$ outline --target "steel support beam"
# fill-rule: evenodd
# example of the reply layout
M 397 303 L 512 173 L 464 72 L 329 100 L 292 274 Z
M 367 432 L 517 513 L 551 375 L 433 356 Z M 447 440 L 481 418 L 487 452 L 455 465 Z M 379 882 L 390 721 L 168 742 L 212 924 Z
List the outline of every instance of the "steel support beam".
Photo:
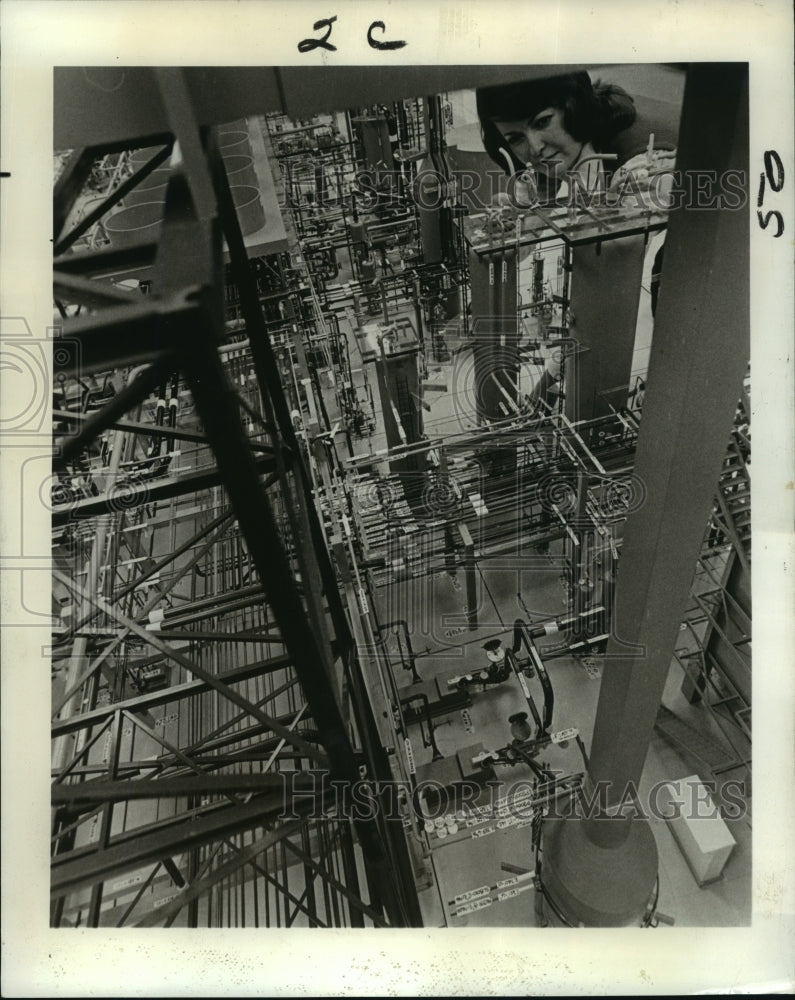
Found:
M 654 839 L 646 820 L 609 818 L 631 786 L 638 787 L 722 465 L 749 356 L 749 214 L 747 210 L 712 209 L 704 212 L 681 206 L 671 213 L 643 416 L 639 433 L 635 473 L 647 490 L 646 503 L 627 518 L 617 580 L 614 625 L 607 649 L 592 743 L 589 775 L 591 788 L 606 787 L 608 810 L 586 820 L 564 819 L 545 824 L 544 883 L 555 904 L 572 922 L 608 926 L 640 923 L 658 871 Z M 738 170 L 749 176 L 747 64 L 691 65 L 686 82 L 677 167 L 685 177 L 694 170 Z
M 84 305 L 91 308 L 132 304 L 140 301 L 140 295 L 111 283 L 91 280 L 77 275 L 59 273 L 56 268 L 53 277 L 53 297 L 61 303 Z
M 114 709 L 119 708 L 135 712 L 142 712 L 183 699 L 193 698 L 212 689 L 211 685 L 203 680 L 194 680 L 189 682 L 132 698 L 61 720 L 54 720 L 52 726 L 52 736 L 59 736 L 97 725 L 112 716 Z M 292 658 L 286 655 L 259 661 L 216 675 L 217 680 L 226 685 L 236 684 L 264 674 L 287 668 L 292 665 Z
M 123 273 L 138 269 L 145 270 L 151 268 L 155 259 L 158 244 L 146 238 L 121 248 L 110 248 L 89 252 L 76 252 L 54 259 L 54 269 L 62 273 L 84 274 L 99 278 Z
M 335 659 L 352 648 L 352 640 L 319 520 L 311 499 L 311 482 L 301 462 L 287 478 L 287 455 L 300 455 L 273 352 L 266 337 L 254 336 L 262 318 L 225 172 L 212 135 L 208 140 L 215 186 L 231 260 L 248 292 L 246 318 L 267 421 L 278 427 L 282 440 L 275 439 L 274 468 L 281 476 L 289 528 L 304 580 L 298 587 L 291 560 L 240 420 L 239 401 L 223 367 L 217 346 L 224 336 L 221 240 L 212 192 L 189 97 L 179 70 L 158 71 L 160 92 L 172 132 L 179 136 L 184 159 L 172 171 L 153 275 L 152 295 L 141 303 L 109 308 L 100 316 L 67 321 L 64 340 L 76 340 L 75 357 L 60 364 L 62 373 L 90 372 L 135 362 L 178 364 L 184 372 L 219 468 L 215 485 L 224 483 L 275 623 L 290 654 L 287 660 L 299 679 L 316 729 L 314 736 L 326 750 L 335 778 L 352 782 L 359 779 L 359 761 L 334 694 Z M 195 811 L 150 828 L 139 828 L 112 839 L 104 851 L 81 850 L 56 857 L 53 863 L 53 893 L 103 881 L 106 872 L 130 869 L 262 824 L 263 799 L 214 810 L 209 816 Z M 420 921 L 410 873 L 395 860 L 404 832 L 398 823 L 393 834 L 378 820 L 355 822 L 373 891 L 373 914 L 384 905 L 392 925 Z M 292 714 L 287 727 L 203 669 L 94 594 L 81 594 L 126 629 L 199 678 L 203 691 L 212 688 L 257 720 L 256 730 L 281 737 L 272 758 L 286 742 L 326 765 L 326 756 L 291 730 L 305 713 Z M 368 743 L 375 725 L 359 677 L 357 724 L 368 731 L 366 759 L 378 778 L 390 772 L 383 747 Z M 164 703 L 200 690 L 192 683 L 152 694 L 153 703 Z M 92 712 L 65 722 L 69 732 L 95 723 Z M 328 602 L 337 638 L 332 643 L 325 634 L 327 614 L 323 598 Z M 70 274 L 95 273 L 96 259 L 68 268 Z M 100 265 L 104 272 L 122 257 L 108 254 Z M 150 699 L 143 695 L 129 709 L 138 712 Z M 151 500 L 156 483 L 147 484 L 147 500 Z M 109 707 L 117 713 L 124 702 Z M 75 590 L 60 573 L 57 578 Z M 169 923 L 172 912 L 160 914 Z
M 114 781 L 92 780 L 74 784 L 60 784 L 53 787 L 51 794 L 51 805 L 85 808 L 94 803 L 119 802 L 143 799 L 179 798 L 192 795 L 199 796 L 227 795 L 235 793 L 263 793 L 267 791 L 280 791 L 283 787 L 283 782 L 279 775 L 259 774 L 212 774 L 202 773 L 187 776 L 154 778 L 150 780 L 129 780 L 125 779 Z
M 125 413 L 144 400 L 148 394 L 156 388 L 163 376 L 154 366 L 147 366 L 141 371 L 101 409 L 90 414 L 76 414 L 73 419 L 80 421 L 82 425 L 75 434 L 60 437 L 56 442 L 53 467 L 58 469 L 74 458 L 103 431 L 112 425 L 116 417 Z M 53 420 L 68 419 L 73 415 L 54 410 Z
M 196 675 L 226 699 L 290 742 L 298 749 L 303 751 L 311 758 L 322 764 L 327 763 L 324 755 L 318 752 L 317 748 L 307 743 L 284 727 L 281 723 L 267 715 L 248 699 L 222 681 L 219 677 L 206 671 L 196 663 L 162 642 L 154 633 L 142 628 L 102 600 L 91 594 L 85 594 L 56 571 L 55 578 L 80 594 L 83 598 L 91 601 L 141 639 L 148 643 L 191 673 Z M 111 708 L 118 708 L 118 703 Z
M 171 152 L 171 142 L 155 154 L 152 158 L 132 176 L 120 184 L 102 203 L 89 213 L 67 234 L 57 242 L 54 251 L 56 257 L 66 252 L 92 225 L 106 214 L 112 206 L 116 204 L 123 198 L 170 156 Z
M 102 850 L 79 849 L 56 856 L 52 861 L 51 895 L 56 896 L 145 865 L 176 856 L 186 851 L 218 840 L 232 834 L 260 827 L 271 817 L 275 819 L 285 809 L 283 795 L 257 796 L 242 804 L 218 807 L 205 816 L 189 812 L 154 829 L 132 830 L 120 837 L 112 838 L 108 847 Z M 311 811 L 316 805 L 305 802 L 290 806 L 294 812 Z M 273 835 L 277 840 L 288 835 L 294 823 L 276 830 Z
M 97 429 L 101 431 L 108 427 L 143 436 L 173 438 L 209 447 L 209 443 L 202 433 L 148 423 L 114 420 L 103 418 L 106 422 Z M 81 431 L 87 431 L 90 417 L 83 413 L 53 410 L 52 415 L 54 420 L 63 420 L 82 424 Z M 248 444 L 252 451 L 273 454 L 273 448 L 269 445 L 253 441 Z M 163 381 L 163 371 L 155 373 L 154 386 Z M 99 432 L 95 430 L 87 436 L 90 441 Z M 126 409 L 118 412 L 126 413 Z
M 198 288 L 183 286 L 164 296 L 147 296 L 129 304 L 112 306 L 95 315 L 65 320 L 62 335 L 55 342 L 63 341 L 70 347 L 66 351 L 54 352 L 53 366 L 55 375 L 86 375 L 122 366 L 163 361 L 172 364 L 177 334 L 189 337 L 199 311 L 197 298 Z
M 159 501 L 225 485 L 223 474 L 214 466 L 205 470 L 180 475 L 147 480 L 139 484 L 130 483 L 124 494 L 125 508 L 152 504 Z M 119 499 L 110 494 L 65 504 L 52 512 L 52 524 L 58 528 L 74 520 L 112 513 L 118 507 Z M 272 454 L 264 454 L 252 459 L 257 476 L 274 473 L 274 459 Z
M 209 386 L 226 384 L 218 355 L 205 328 L 204 337 L 192 339 L 187 372 L 196 403 L 226 481 L 229 494 L 268 599 L 293 659 L 310 709 L 337 780 L 358 781 L 358 767 L 341 714 L 331 678 L 328 652 L 321 646 L 318 635 L 307 626 L 307 613 L 297 590 L 268 501 L 251 477 L 250 458 L 238 421 L 221 393 L 209 394 Z M 401 894 L 394 871 L 390 871 L 376 824 L 370 821 L 358 821 L 357 827 L 364 854 L 384 897 L 392 922 L 399 925 L 413 919 Z M 258 339 L 250 326 L 252 352 L 260 384 L 270 390 L 276 422 L 288 445 L 295 445 L 294 433 L 268 338 Z M 215 184 L 231 258 L 248 271 L 245 252 L 225 173 L 216 150 L 213 155 Z M 247 320 L 256 324 L 256 314 L 261 316 L 250 279 L 241 286 Z M 311 534 L 325 583 L 330 583 L 324 568 L 328 560 L 322 536 L 313 530 Z M 326 587 L 326 596 L 333 606 L 336 585 Z M 345 624 L 342 614 L 335 615 L 335 624 Z

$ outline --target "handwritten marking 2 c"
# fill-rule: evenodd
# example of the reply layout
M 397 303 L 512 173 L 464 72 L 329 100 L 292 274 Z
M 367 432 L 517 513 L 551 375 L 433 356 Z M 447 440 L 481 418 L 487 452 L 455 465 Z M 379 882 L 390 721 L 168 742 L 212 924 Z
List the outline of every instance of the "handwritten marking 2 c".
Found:
M 306 53 L 313 51 L 318 48 L 322 48 L 328 51 L 337 51 L 337 47 L 328 41 L 332 30 L 332 25 L 337 19 L 336 15 L 329 18 L 320 19 L 313 24 L 313 30 L 318 31 L 326 29 L 325 35 L 321 38 L 306 38 L 300 41 L 297 46 L 299 52 Z M 367 32 L 367 39 L 370 47 L 382 51 L 393 51 L 406 46 L 407 42 L 403 40 L 379 40 L 373 36 L 375 31 L 379 30 L 383 35 L 386 31 L 386 26 L 383 21 L 377 20 L 371 23 Z
M 406 46 L 407 42 L 402 40 L 398 41 L 378 41 L 372 37 L 373 30 L 378 27 L 383 34 L 386 30 L 385 22 L 380 21 L 374 21 L 370 26 L 367 33 L 367 37 L 369 45 L 374 48 L 380 50 L 395 50 Z
M 325 27 L 328 29 L 322 39 L 303 39 L 297 46 L 299 52 L 304 53 L 308 52 L 320 47 L 330 51 L 337 51 L 336 46 L 327 42 L 332 30 L 332 25 L 337 19 L 336 15 L 333 17 L 316 21 L 313 25 L 313 30 L 318 31 Z

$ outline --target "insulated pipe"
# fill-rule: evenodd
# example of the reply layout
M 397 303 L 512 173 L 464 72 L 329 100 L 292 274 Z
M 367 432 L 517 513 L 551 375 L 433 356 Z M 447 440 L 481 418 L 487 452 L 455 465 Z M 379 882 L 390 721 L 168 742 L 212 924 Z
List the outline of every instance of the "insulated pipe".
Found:
M 516 619 L 514 623 L 512 653 L 514 658 L 519 651 L 523 642 L 528 653 L 531 657 L 544 694 L 544 709 L 542 731 L 545 736 L 551 724 L 554 706 L 554 692 L 547 672 L 533 640 L 531 631 L 523 619 Z M 518 672 L 518 664 L 514 668 Z
M 169 400 L 168 426 L 174 430 L 177 426 L 177 419 L 179 403 L 179 373 L 173 373 L 171 381 L 171 392 Z M 174 448 L 174 438 L 170 436 L 166 438 L 166 448 L 170 453 Z
M 164 380 L 160 386 L 156 404 L 155 418 L 155 422 L 158 427 L 163 427 L 165 422 L 166 400 L 168 383 Z M 162 451 L 162 437 L 158 435 L 148 453 L 148 457 L 159 457 Z
M 416 655 L 413 650 L 411 642 L 409 629 L 406 621 L 401 619 L 391 621 L 378 624 L 379 633 L 388 628 L 399 626 L 402 630 L 406 644 L 407 651 L 409 659 L 413 683 L 421 683 L 421 678 L 416 671 Z
M 546 730 L 547 728 L 538 712 L 537 706 L 527 685 L 525 677 L 519 665 L 514 652 L 510 649 L 505 649 L 505 656 L 511 668 L 518 679 L 527 703 L 537 727 L 535 738 L 540 738 L 547 735 Z M 546 700 L 545 702 L 545 719 L 546 717 Z

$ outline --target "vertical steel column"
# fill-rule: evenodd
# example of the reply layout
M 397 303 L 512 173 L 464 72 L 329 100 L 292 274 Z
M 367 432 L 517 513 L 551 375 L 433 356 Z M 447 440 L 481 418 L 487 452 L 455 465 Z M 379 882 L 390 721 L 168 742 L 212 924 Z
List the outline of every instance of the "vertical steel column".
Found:
M 100 568 L 104 559 L 105 548 L 113 515 L 108 514 L 99 518 L 97 532 L 92 544 L 91 553 L 86 570 L 86 588 L 92 592 L 96 592 L 99 581 Z M 88 647 L 88 638 L 79 636 L 75 638 L 71 657 L 65 675 L 65 688 L 67 692 L 73 690 L 84 668 Z M 118 476 L 124 449 L 124 443 L 128 437 L 125 433 L 116 431 L 111 437 L 112 447 L 111 460 L 106 474 L 108 483 L 113 486 Z M 68 737 L 63 737 L 54 741 L 52 757 L 53 768 L 60 770 L 66 766 L 71 752 L 80 746 L 73 746 Z M 59 718 L 64 719 L 74 714 L 77 707 L 77 697 L 79 693 L 76 689 L 60 709 Z M 86 605 L 75 600 L 74 609 L 74 621 L 80 621 L 88 614 Z
M 317 907 L 314 882 L 315 873 L 309 865 L 304 864 L 303 869 L 305 884 L 305 891 L 302 898 L 306 898 L 306 905 L 310 922 L 310 927 L 317 927 Z M 307 822 L 301 826 L 301 842 L 303 851 L 307 855 L 311 855 L 311 842 Z M 318 829 L 323 821 L 318 822 Z M 294 916 L 298 913 L 297 907 Z
M 254 366 L 268 419 L 274 421 L 279 431 L 276 441 L 277 469 L 282 456 L 280 441 L 287 452 L 298 455 L 300 450 L 283 390 L 276 360 L 266 328 L 255 282 L 251 273 L 246 250 L 236 217 L 236 212 L 220 153 L 216 147 L 210 149 L 210 162 L 221 218 L 225 219 L 224 232 L 240 296 L 241 309 L 249 336 Z M 311 544 L 319 569 L 319 574 L 305 572 L 308 595 L 317 608 L 320 603 L 318 591 L 322 587 L 338 641 L 345 644 L 352 641 L 336 583 L 336 576 L 326 549 L 324 536 L 315 508 L 308 499 L 311 487 L 303 462 L 297 462 L 295 466 L 296 484 L 290 484 L 282 475 L 282 489 L 290 493 L 289 499 L 296 516 L 293 528 L 306 545 Z M 323 615 L 318 626 L 325 631 L 325 620 Z M 305 547 L 298 545 L 299 556 Z
M 336 696 L 331 675 L 329 651 L 311 623 L 294 580 L 270 504 L 260 485 L 215 345 L 216 331 L 221 328 L 220 289 L 206 288 L 203 314 L 208 321 L 195 329 L 184 356 L 187 378 L 251 555 L 293 661 L 336 779 L 358 781 L 358 767 Z M 296 444 L 267 335 L 255 344 L 255 336 L 263 323 L 249 277 L 247 260 L 230 193 L 216 150 L 211 150 L 216 186 L 223 226 L 234 267 L 242 271 L 239 284 L 258 377 L 263 392 L 270 390 L 275 419 L 289 446 Z M 400 884 L 400 873 L 388 865 L 389 849 L 380 836 L 377 823 L 362 819 L 355 821 L 364 856 L 392 924 L 417 923 L 415 887 Z M 323 576 L 327 554 L 311 522 L 308 538 L 297 540 L 315 543 L 317 564 Z M 325 574 L 326 594 L 333 614 L 339 600 L 334 579 Z M 350 641 L 340 609 L 334 619 L 343 642 Z M 299 450 L 295 447 L 295 460 L 300 469 Z
M 588 489 L 588 476 L 580 469 L 577 473 L 576 496 L 576 508 L 573 523 L 577 544 L 572 543 L 571 550 L 570 610 L 575 619 L 572 628 L 572 636 L 579 640 L 585 632 L 585 624 L 581 617 L 591 604 L 590 593 L 592 585 L 589 574 L 589 558 L 593 537 L 587 511 Z
M 482 258 L 472 250 L 469 255 L 472 315 L 473 355 L 477 415 L 480 422 L 504 419 L 516 407 L 519 364 L 518 351 L 518 326 L 516 264 L 516 251 L 510 247 Z
M 117 778 L 120 753 L 120 746 L 122 735 L 122 714 L 118 709 L 114 714 L 111 729 L 111 744 L 110 757 L 108 765 L 108 774 L 111 779 Z M 104 882 L 97 882 L 92 886 L 89 906 L 88 925 L 95 928 L 99 926 L 102 900 L 104 888 Z M 110 840 L 114 805 L 111 801 L 104 804 L 101 811 L 102 817 L 99 838 L 100 851 L 106 849 Z
M 456 525 L 462 541 L 464 550 L 463 564 L 465 573 L 468 628 L 475 631 L 478 627 L 478 604 L 476 568 L 473 539 L 467 527 L 462 521 Z
M 423 162 L 416 175 L 414 182 L 414 195 L 418 204 L 417 211 L 419 221 L 423 259 L 425 263 L 438 263 L 443 259 L 441 221 L 441 206 L 443 199 L 436 163 L 431 153 Z M 422 104 L 423 130 L 429 147 L 432 140 L 431 111 L 432 97 L 426 97 Z
M 573 922 L 607 926 L 640 923 L 653 888 L 657 865 L 655 841 L 646 820 L 607 818 L 631 786 L 638 787 L 719 475 L 749 355 L 749 209 L 697 210 L 685 202 L 671 213 L 666 246 L 665 279 L 661 287 L 635 471 L 647 490 L 646 504 L 628 518 L 618 573 L 614 629 L 608 645 L 593 738 L 589 773 L 591 789 L 606 788 L 606 807 L 590 819 L 556 820 L 545 825 L 544 882 L 550 897 Z M 748 170 L 747 68 L 746 64 L 691 66 L 686 83 L 677 167 L 685 181 L 695 171 Z M 627 642 L 643 651 L 627 654 Z
M 453 530 L 453 526 L 449 523 L 445 523 L 444 528 L 444 556 L 445 570 L 451 578 L 455 576 L 457 571 L 456 566 L 456 547 Z
M 634 236 L 573 248 L 572 253 L 572 269 L 570 309 L 572 322 L 569 333 L 578 343 L 576 358 L 568 368 L 566 390 L 566 415 L 571 421 L 587 420 L 610 413 L 610 408 L 603 394 L 617 388 L 629 388 L 643 270 L 645 243 L 642 237 Z
M 361 898 L 356 862 L 350 826 L 344 822 L 340 822 L 340 837 L 341 853 L 346 886 L 355 895 Z M 364 920 L 362 912 L 357 907 L 349 906 L 348 910 L 351 927 L 364 927 Z

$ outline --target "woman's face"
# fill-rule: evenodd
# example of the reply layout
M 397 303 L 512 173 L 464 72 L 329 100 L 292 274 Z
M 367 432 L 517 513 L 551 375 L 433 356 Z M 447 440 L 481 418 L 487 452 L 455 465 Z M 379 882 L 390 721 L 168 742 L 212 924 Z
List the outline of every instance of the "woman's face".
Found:
M 548 106 L 538 112 L 530 118 L 511 121 L 495 121 L 495 124 L 516 156 L 525 163 L 529 163 L 537 170 L 550 174 L 561 174 L 573 167 L 579 157 L 583 144 L 571 136 L 563 127 L 563 110 Z

